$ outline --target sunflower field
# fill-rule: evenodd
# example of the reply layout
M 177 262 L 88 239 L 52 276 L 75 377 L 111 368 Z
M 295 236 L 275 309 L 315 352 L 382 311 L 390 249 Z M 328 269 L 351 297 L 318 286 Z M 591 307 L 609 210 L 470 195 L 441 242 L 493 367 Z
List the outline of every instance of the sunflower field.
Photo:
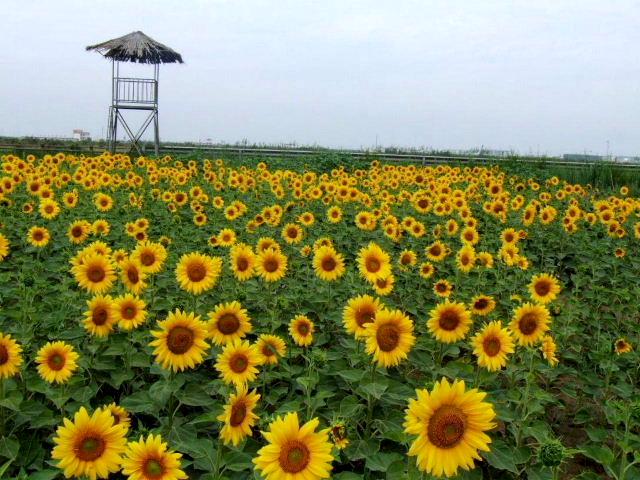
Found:
M 90 157 L 61 154 L 37 156 L 2 155 L 0 177 L 0 479 L 106 478 L 140 480 L 219 479 L 316 480 L 463 478 L 467 479 L 640 479 L 640 365 L 637 350 L 640 326 L 640 199 L 625 185 L 607 190 L 490 166 L 359 165 L 304 165 L 284 160 L 249 161 L 131 157 L 107 153 Z

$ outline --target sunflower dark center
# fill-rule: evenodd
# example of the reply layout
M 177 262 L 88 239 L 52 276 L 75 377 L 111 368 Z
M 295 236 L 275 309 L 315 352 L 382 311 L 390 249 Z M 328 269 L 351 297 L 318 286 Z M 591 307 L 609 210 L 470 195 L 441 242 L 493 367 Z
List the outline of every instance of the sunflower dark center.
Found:
M 271 357 L 276 355 L 277 351 L 275 347 L 270 343 L 266 342 L 262 347 L 262 354 L 267 357 Z
M 291 440 L 281 447 L 279 458 L 280 467 L 286 472 L 290 474 L 295 474 L 304 470 L 310 462 L 310 452 L 307 446 L 303 442 L 296 440 Z
M 145 252 L 141 254 L 140 259 L 141 263 L 145 266 L 150 266 L 154 264 L 155 262 L 155 256 L 153 253 L 149 252 Z
M 35 231 L 33 235 L 33 239 L 36 241 L 41 241 L 44 237 L 44 235 L 42 231 Z
M 538 326 L 538 316 L 534 313 L 530 312 L 523 315 L 519 321 L 518 326 L 521 332 L 525 335 L 530 335 L 535 332 Z
M 188 328 L 180 326 L 178 326 L 171 329 L 167 337 L 167 347 L 173 354 L 184 354 L 191 348 L 194 343 L 194 334 L 192 330 Z
M 501 348 L 501 344 L 500 339 L 494 336 L 484 338 L 483 343 L 483 349 L 485 354 L 490 357 L 494 357 L 500 352 Z
M 197 282 L 201 281 L 205 278 L 206 274 L 206 270 L 204 266 L 200 263 L 193 263 L 188 265 L 187 270 L 187 275 L 190 281 Z
M 76 226 L 77 227 L 73 227 L 71 232 L 73 237 L 81 237 L 83 233 L 83 231 L 82 227 Z
M 240 257 L 237 261 L 237 269 L 242 272 L 246 271 L 247 270 L 249 266 L 249 262 L 246 258 L 242 257 Z
M 232 357 L 229 363 L 232 371 L 236 373 L 242 373 L 248 369 L 249 363 L 248 358 L 243 354 L 237 354 Z
M 236 315 L 232 313 L 228 312 L 222 315 L 219 319 L 217 323 L 217 327 L 220 332 L 225 335 L 229 335 L 234 333 L 238 330 L 240 326 L 240 322 Z
M 401 257 L 401 262 L 403 265 L 407 265 L 411 263 L 411 257 L 408 255 L 403 255 L 402 259 Z
M 1 366 L 7 363 L 9 359 L 9 353 L 7 347 L 4 345 L 0 344 L 0 366 Z
M 447 288 L 446 284 L 442 283 L 437 283 L 435 286 L 436 290 L 441 293 L 446 291 L 447 289 Z
M 144 464 L 143 470 L 146 478 L 150 478 L 153 479 L 157 478 L 161 478 L 165 472 L 163 464 L 157 459 L 152 458 L 147 460 Z
M 56 352 L 47 359 L 47 363 L 50 369 L 56 371 L 57 371 L 61 370 L 64 366 L 66 362 L 65 361 L 65 357 L 61 354 L 57 352 Z
M 291 228 L 287 230 L 287 234 L 289 238 L 295 239 L 297 236 L 297 229 L 293 228 Z
M 466 417 L 462 411 L 457 407 L 450 405 L 444 405 L 437 409 L 430 418 L 428 424 L 427 433 L 428 437 L 432 444 L 439 448 L 446 449 L 455 447 L 460 441 L 465 433 L 466 425 Z
M 122 317 L 125 319 L 130 320 L 134 318 L 137 312 L 137 308 L 134 305 L 128 304 L 124 306 L 123 306 L 121 310 Z
M 274 258 L 268 258 L 264 263 L 264 270 L 270 273 L 272 273 L 278 270 L 279 265 L 278 261 Z
M 330 272 L 336 269 L 337 265 L 337 263 L 333 257 L 329 256 L 329 257 L 324 258 L 321 263 L 321 266 L 324 271 Z
M 297 326 L 297 331 L 299 334 L 303 336 L 307 336 L 310 332 L 310 325 L 306 322 L 300 322 Z
M 460 325 L 461 319 L 459 315 L 455 310 L 451 309 L 446 309 L 440 314 L 439 319 L 439 326 L 444 330 L 449 331 L 453 331 Z
M 366 259 L 365 265 L 368 272 L 374 273 L 378 272 L 381 268 L 381 264 L 379 260 L 371 257 Z
M 238 402 L 232 406 L 229 422 L 231 426 L 236 427 L 242 424 L 246 416 L 247 412 L 246 405 L 242 402 Z
M 389 352 L 393 350 L 398 346 L 400 339 L 400 335 L 395 325 L 389 324 L 383 324 L 377 329 L 376 336 L 376 341 L 380 349 L 384 352 Z
M 105 279 L 106 274 L 103 268 L 100 265 L 90 266 L 87 272 L 87 277 L 90 281 L 94 283 L 98 283 Z
M 106 448 L 105 441 L 99 437 L 84 437 L 77 445 L 75 449 L 76 456 L 81 460 L 87 462 L 93 461 L 97 459 L 102 455 Z
M 365 307 L 355 312 L 355 318 L 356 322 L 360 327 L 364 327 L 364 325 L 373 321 L 375 317 L 375 310 L 369 307 Z
M 430 250 L 431 255 L 438 257 L 441 253 L 441 248 L 438 246 L 432 246 Z
M 127 270 L 127 277 L 129 281 L 133 284 L 135 284 L 139 282 L 139 274 L 137 268 L 133 267 L 132 267 Z
M 107 322 L 108 318 L 108 310 L 104 307 L 100 306 L 95 309 L 94 310 L 92 316 L 92 321 L 95 325 L 99 326 L 103 325 Z
M 475 302 L 474 307 L 478 310 L 482 310 L 486 309 L 489 305 L 489 301 L 485 298 L 480 298 Z
M 539 280 L 535 283 L 534 288 L 535 292 L 540 296 L 545 296 L 549 294 L 551 290 L 551 285 L 549 281 L 545 280 Z

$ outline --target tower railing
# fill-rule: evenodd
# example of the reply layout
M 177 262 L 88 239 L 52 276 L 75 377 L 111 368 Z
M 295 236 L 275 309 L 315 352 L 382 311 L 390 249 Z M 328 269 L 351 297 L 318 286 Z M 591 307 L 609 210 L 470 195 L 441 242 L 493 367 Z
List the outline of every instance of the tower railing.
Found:
M 156 105 L 158 100 L 158 81 L 154 79 L 139 78 L 113 77 L 114 86 L 113 91 L 114 96 L 113 101 L 114 104 L 129 104 Z

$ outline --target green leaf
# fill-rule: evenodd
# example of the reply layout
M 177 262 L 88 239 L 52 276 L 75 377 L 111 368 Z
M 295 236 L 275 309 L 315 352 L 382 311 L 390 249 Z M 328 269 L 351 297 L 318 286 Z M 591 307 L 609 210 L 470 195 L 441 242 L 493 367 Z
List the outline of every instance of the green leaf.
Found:
M 488 452 L 484 452 L 482 455 L 490 465 L 499 470 L 505 470 L 518 475 L 518 470 L 514 461 L 514 453 L 512 448 L 511 448 L 501 440 L 498 440 L 490 445 L 492 451 Z
M 367 382 L 363 382 L 358 386 L 357 391 L 362 394 L 366 397 L 372 397 L 376 399 L 380 399 L 388 387 L 388 381 L 385 379 L 376 380 Z
M 134 413 L 145 412 L 149 413 L 155 411 L 154 404 L 149 392 L 145 391 L 140 391 L 122 399 L 120 403 L 122 407 L 129 411 Z
M 20 446 L 19 442 L 15 436 L 8 437 L 3 435 L 0 439 L 0 457 L 5 458 L 11 459 L 15 459 L 18 453 Z
M 176 392 L 176 395 L 183 404 L 191 406 L 210 406 L 214 404 L 214 400 L 197 384 L 189 384 L 183 389 Z
M 403 456 L 398 453 L 388 453 L 378 452 L 366 458 L 366 468 L 372 471 L 387 471 L 390 465 L 395 462 L 402 461 Z
M 596 461 L 604 466 L 609 466 L 613 463 L 615 458 L 613 453 L 609 447 L 605 445 L 590 444 L 582 448 L 583 454 L 588 457 Z

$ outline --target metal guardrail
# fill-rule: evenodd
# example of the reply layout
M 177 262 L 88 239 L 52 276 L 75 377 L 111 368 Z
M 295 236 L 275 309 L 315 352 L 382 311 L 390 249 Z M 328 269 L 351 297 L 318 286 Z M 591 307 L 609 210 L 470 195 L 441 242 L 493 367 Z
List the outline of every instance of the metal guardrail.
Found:
M 370 151 L 319 150 L 276 148 L 219 146 L 207 145 L 200 145 L 190 146 L 165 144 L 160 147 L 160 153 L 178 153 L 201 152 L 236 154 L 241 158 L 245 156 L 274 157 L 304 157 L 317 155 L 325 153 L 333 153 L 358 158 L 376 158 L 381 160 L 425 164 L 443 164 L 452 162 L 467 163 L 501 163 L 517 161 L 536 164 L 558 165 L 576 167 L 608 165 L 623 168 L 640 169 L 640 163 L 625 163 L 605 161 L 589 162 L 568 161 L 560 158 L 545 158 L 535 159 L 525 158 L 519 159 L 496 157 L 441 155 L 414 153 L 390 153 Z M 71 148 L 47 144 L 43 145 L 0 145 L 0 150 L 27 151 L 44 151 L 48 152 L 69 151 L 76 153 L 88 153 L 97 154 L 105 149 L 93 146 L 78 145 Z M 129 146 L 120 144 L 115 151 L 124 153 L 129 152 Z

